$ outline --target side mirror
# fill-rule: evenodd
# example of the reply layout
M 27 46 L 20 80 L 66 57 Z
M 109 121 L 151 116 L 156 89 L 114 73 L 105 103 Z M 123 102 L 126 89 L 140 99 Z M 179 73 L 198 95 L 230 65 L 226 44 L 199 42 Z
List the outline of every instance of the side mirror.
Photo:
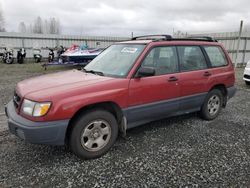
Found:
M 138 71 L 136 77 L 139 78 L 143 77 L 154 76 L 155 74 L 155 69 L 152 67 L 141 67 Z

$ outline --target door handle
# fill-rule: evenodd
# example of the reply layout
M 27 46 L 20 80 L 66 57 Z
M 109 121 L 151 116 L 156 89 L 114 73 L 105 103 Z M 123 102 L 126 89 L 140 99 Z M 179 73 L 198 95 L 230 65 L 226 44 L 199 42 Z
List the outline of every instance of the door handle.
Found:
M 178 79 L 174 76 L 170 77 L 169 76 L 168 81 L 171 82 L 178 81 Z
M 205 71 L 203 75 L 207 77 L 212 75 L 210 72 L 206 71 L 206 73 Z

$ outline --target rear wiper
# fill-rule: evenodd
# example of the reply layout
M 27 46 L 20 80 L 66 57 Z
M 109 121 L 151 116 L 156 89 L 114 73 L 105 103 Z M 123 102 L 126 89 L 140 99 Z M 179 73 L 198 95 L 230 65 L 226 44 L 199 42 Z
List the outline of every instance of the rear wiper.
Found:
M 82 70 L 87 73 L 90 73 L 102 76 L 104 76 L 104 73 L 100 71 L 90 70 L 86 70 L 84 67 Z

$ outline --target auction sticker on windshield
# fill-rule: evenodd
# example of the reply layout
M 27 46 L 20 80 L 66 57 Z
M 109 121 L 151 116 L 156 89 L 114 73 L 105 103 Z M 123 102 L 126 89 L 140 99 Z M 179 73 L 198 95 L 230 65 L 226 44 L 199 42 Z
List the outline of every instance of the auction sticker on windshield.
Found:
M 137 48 L 128 47 L 124 47 L 121 51 L 121 52 L 126 53 L 135 53 L 137 50 Z

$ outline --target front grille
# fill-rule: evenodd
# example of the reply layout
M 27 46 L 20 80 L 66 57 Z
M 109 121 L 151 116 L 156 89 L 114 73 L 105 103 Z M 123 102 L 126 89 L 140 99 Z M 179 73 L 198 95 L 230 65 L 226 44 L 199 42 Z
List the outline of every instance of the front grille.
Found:
M 250 75 L 244 75 L 244 78 L 249 79 L 250 79 Z
M 15 92 L 14 91 L 13 103 L 14 101 L 14 105 L 17 109 L 19 106 L 21 101 L 21 97 Z

